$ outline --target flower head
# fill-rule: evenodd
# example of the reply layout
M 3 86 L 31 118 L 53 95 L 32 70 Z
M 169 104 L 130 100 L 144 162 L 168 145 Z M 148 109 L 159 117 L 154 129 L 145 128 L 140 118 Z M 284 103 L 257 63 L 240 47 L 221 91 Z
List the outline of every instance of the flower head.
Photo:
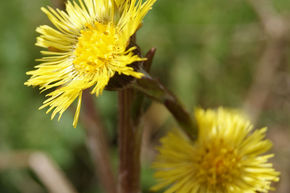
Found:
M 199 136 L 197 142 L 191 142 L 188 138 L 178 131 L 171 132 L 161 140 L 161 147 L 158 148 L 159 154 L 152 166 L 157 170 L 155 176 L 159 183 L 152 190 L 157 190 L 168 186 L 166 193 L 245 193 L 267 192 L 270 188 L 271 181 L 278 181 L 278 177 L 279 173 L 274 170 L 268 160 L 274 154 L 263 155 L 271 146 L 271 142 L 264 139 L 266 128 L 259 129 L 251 133 L 252 125 L 246 119 L 236 112 L 230 111 L 221 108 L 215 111 L 213 110 L 205 110 L 198 109 L 195 114 L 199 131 Z
M 143 18 L 150 9 L 156 0 L 148 0 L 142 3 L 142 0 L 132 0 L 128 1 L 114 0 L 79 0 L 75 2 L 68 1 L 66 5 L 66 11 L 56 10 L 50 7 L 42 9 L 56 28 L 45 25 L 38 27 L 36 30 L 40 35 L 37 39 L 36 45 L 48 49 L 48 50 L 40 52 L 45 56 L 38 60 L 42 63 L 37 65 L 35 70 L 26 73 L 32 77 L 24 84 L 28 86 L 39 86 L 41 91 L 55 89 L 46 95 L 49 97 L 40 108 L 41 109 L 49 106 L 47 113 L 53 110 L 52 118 L 59 112 L 59 119 L 64 111 L 78 98 L 77 108 L 73 125 L 76 126 L 80 111 L 82 91 L 93 86 L 91 94 L 100 95 L 110 80 L 114 75 L 121 74 L 137 78 L 142 78 L 142 73 L 136 71 L 130 65 L 132 63 L 145 60 L 134 53 L 135 47 L 129 47 L 130 38 L 136 31 L 141 24 Z

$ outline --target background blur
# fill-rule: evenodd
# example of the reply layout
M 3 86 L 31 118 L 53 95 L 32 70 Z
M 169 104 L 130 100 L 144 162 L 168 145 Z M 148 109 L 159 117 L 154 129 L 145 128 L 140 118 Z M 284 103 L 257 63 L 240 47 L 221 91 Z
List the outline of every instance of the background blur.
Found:
M 289 75 L 290 67 L 289 31 L 290 21 L 290 0 L 261 1 L 255 0 L 256 4 L 245 0 L 158 0 L 153 9 L 145 18 L 143 27 L 138 33 L 138 42 L 144 53 L 152 47 L 157 47 L 157 52 L 152 68 L 152 74 L 157 77 L 174 92 L 183 102 L 188 110 L 192 112 L 195 106 L 207 108 L 221 106 L 239 108 L 246 110 L 258 128 L 265 125 L 269 127 L 268 136 L 274 143 L 273 152 L 277 155 L 272 160 L 276 169 L 282 172 L 281 181 L 276 185 L 278 193 L 290 193 L 290 127 L 290 79 Z M 55 120 L 51 121 L 49 116 L 45 115 L 45 110 L 37 111 L 44 98 L 44 94 L 40 95 L 38 89 L 28 88 L 22 84 L 29 78 L 24 74 L 36 64 L 35 59 L 40 57 L 40 49 L 34 46 L 36 34 L 35 27 L 44 24 L 50 24 L 47 18 L 40 10 L 40 6 L 57 5 L 48 0 L 0 0 L 0 193 L 44 193 L 48 191 L 43 182 L 28 165 L 40 164 L 44 162 L 32 162 L 26 157 L 31 152 L 42 152 L 51 158 L 77 190 L 81 193 L 97 193 L 101 192 L 97 184 L 92 162 L 85 145 L 85 133 L 81 123 L 77 128 L 72 128 L 72 113 L 67 111 L 59 123 Z M 143 162 L 142 185 L 145 193 L 154 182 L 149 162 L 154 158 L 154 146 L 158 144 L 158 140 L 168 129 L 177 126 L 165 109 L 157 104 L 152 104 L 144 118 Z M 117 113 L 117 93 L 105 91 L 103 95 L 96 100 L 110 141 L 112 158 L 113 162 L 117 168 L 117 141 L 116 137 Z

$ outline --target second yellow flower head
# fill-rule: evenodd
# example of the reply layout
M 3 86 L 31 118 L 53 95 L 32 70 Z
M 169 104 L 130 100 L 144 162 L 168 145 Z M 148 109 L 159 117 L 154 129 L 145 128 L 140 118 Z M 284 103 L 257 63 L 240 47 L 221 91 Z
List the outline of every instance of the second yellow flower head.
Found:
M 158 190 L 167 187 L 166 193 L 254 193 L 259 192 L 267 193 L 271 188 L 271 182 L 279 180 L 279 173 L 274 170 L 271 163 L 267 162 L 269 158 L 273 157 L 273 154 L 264 154 L 269 150 L 272 145 L 270 141 L 265 139 L 266 128 L 259 129 L 251 133 L 253 127 L 250 122 L 239 113 L 221 108 L 217 110 L 206 110 L 198 109 L 195 114 L 196 119 L 199 132 L 198 140 L 193 142 L 180 132 L 176 131 L 170 133 L 161 139 L 161 145 L 158 149 L 159 153 L 152 166 L 157 170 L 155 174 L 158 184 L 153 187 L 153 190 Z

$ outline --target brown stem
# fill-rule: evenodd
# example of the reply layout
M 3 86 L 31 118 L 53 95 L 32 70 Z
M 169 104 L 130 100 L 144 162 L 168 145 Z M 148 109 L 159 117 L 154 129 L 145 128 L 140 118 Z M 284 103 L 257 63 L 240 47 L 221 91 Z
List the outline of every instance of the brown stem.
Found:
M 141 130 L 138 130 L 138 124 L 135 119 L 133 122 L 132 116 L 134 112 L 133 107 L 133 103 L 135 96 L 133 89 L 125 89 L 118 92 L 119 104 L 119 157 L 120 161 L 119 166 L 119 176 L 118 193 L 140 193 L 140 156 L 141 134 Z
M 104 129 L 100 116 L 95 107 L 95 105 L 91 94 L 86 90 L 83 97 L 84 107 L 84 112 L 81 116 L 81 120 L 86 130 L 87 134 L 87 145 L 93 160 L 96 168 L 96 172 L 98 176 L 102 186 L 106 193 L 116 193 L 117 191 L 116 185 L 115 178 L 112 167 L 110 163 L 110 159 L 108 143 L 106 140 Z
M 172 93 L 162 84 L 157 80 L 151 77 L 149 74 L 144 71 L 141 72 L 145 75 L 142 79 L 137 80 L 135 84 L 133 85 L 136 89 L 150 97 L 155 100 L 161 103 L 169 110 L 181 127 L 185 132 L 193 141 L 196 140 L 198 133 L 197 129 L 190 115 L 179 101 L 176 96 Z
M 267 34 L 267 45 L 260 59 L 257 64 L 256 71 L 254 80 L 248 92 L 244 105 L 245 110 L 251 115 L 252 121 L 254 123 L 257 121 L 262 111 L 265 104 L 266 104 L 267 98 L 273 85 L 273 81 L 277 75 L 277 70 L 286 56 L 286 52 L 289 42 L 289 32 L 290 26 L 286 19 L 278 15 L 275 10 L 273 6 L 268 1 L 264 0 L 248 0 L 249 5 L 251 6 L 256 13 L 264 30 L 264 33 Z

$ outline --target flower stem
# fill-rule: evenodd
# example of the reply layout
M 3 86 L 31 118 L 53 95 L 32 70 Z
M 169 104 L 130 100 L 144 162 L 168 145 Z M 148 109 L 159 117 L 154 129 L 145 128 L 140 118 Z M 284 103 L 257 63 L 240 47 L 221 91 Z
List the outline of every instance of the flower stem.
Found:
M 140 189 L 140 157 L 141 135 L 142 131 L 138 129 L 138 121 L 132 119 L 136 109 L 134 107 L 135 95 L 134 90 L 129 88 L 118 92 L 119 104 L 119 157 L 120 161 L 119 166 L 119 176 L 118 193 L 137 193 L 141 192 Z
M 93 99 L 93 95 L 90 94 L 88 90 L 86 90 L 83 97 L 84 107 L 84 112 L 81 117 L 81 120 L 86 130 L 87 136 L 87 145 L 93 160 L 94 164 L 96 168 L 96 173 L 101 184 L 106 193 L 117 193 L 117 187 L 112 167 L 110 161 L 110 157 L 108 143 L 105 134 L 103 125 L 99 114 L 95 107 L 94 101 Z
M 140 71 L 145 75 L 140 79 L 136 80 L 135 84 L 133 84 L 133 87 L 151 98 L 163 104 L 170 112 L 174 117 L 181 127 L 191 140 L 195 141 L 197 138 L 198 133 L 197 128 L 190 115 L 179 101 L 176 96 L 172 93 L 162 84 L 156 79 L 152 78 L 148 73 L 143 70 Z

